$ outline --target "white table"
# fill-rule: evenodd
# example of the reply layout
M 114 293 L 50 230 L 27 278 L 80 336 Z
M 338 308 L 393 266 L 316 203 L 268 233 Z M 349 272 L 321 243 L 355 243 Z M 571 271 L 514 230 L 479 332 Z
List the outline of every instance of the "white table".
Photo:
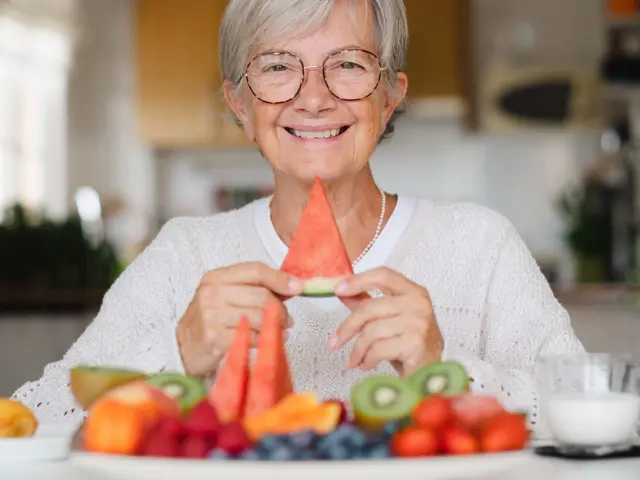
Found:
M 531 453 L 531 461 L 499 477 L 492 475 L 484 478 L 492 478 L 526 480 L 600 480 L 609 478 L 617 480 L 628 480 L 640 478 L 640 459 L 623 459 L 592 461 L 574 461 L 554 459 L 539 457 Z M 101 477 L 93 473 L 89 473 L 74 465 L 72 461 L 68 460 L 60 462 L 54 462 L 24 465 L 0 465 L 0 480 L 117 480 L 117 477 Z M 317 472 L 310 471 L 307 478 L 318 478 Z M 473 478 L 480 480 L 484 477 L 474 476 Z M 235 478 L 232 474 L 227 478 Z M 365 474 L 366 479 L 371 475 Z M 430 475 L 430 479 L 437 478 Z

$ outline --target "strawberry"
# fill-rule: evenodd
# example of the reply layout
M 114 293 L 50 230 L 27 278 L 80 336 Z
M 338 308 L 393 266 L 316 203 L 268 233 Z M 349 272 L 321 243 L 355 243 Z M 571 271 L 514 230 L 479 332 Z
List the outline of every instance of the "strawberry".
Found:
M 220 423 L 216 412 L 213 406 L 205 399 L 198 403 L 191 411 L 184 422 L 184 425 L 189 432 L 203 435 L 213 437 L 217 434 L 220 427 Z
M 159 435 L 165 435 L 169 437 L 182 439 L 187 433 L 187 428 L 181 420 L 176 418 L 166 417 L 161 417 L 156 424 L 153 429 L 154 434 Z
M 441 451 L 446 454 L 455 455 L 468 455 L 477 453 L 480 449 L 478 439 L 469 431 L 460 425 L 458 424 L 452 424 L 445 426 L 440 435 L 440 441 Z
M 485 422 L 496 415 L 505 412 L 504 408 L 495 397 L 488 395 L 469 394 L 461 395 L 453 399 L 452 406 L 456 419 L 465 427 L 473 430 L 478 428 Z
M 415 425 L 424 428 L 428 428 L 436 430 L 440 429 L 450 421 L 452 417 L 451 399 L 441 395 L 431 395 L 418 404 L 412 413 L 412 419 Z
M 207 436 L 200 434 L 190 434 L 183 442 L 181 448 L 181 456 L 187 458 L 198 458 L 202 459 L 207 457 L 209 452 L 211 449 L 211 444 Z
M 330 399 L 323 402 L 326 404 L 336 404 L 340 406 L 341 407 L 341 411 L 338 423 L 341 424 L 346 423 L 350 420 L 349 419 L 348 411 L 344 402 L 336 399 Z
M 407 426 L 393 435 L 390 446 L 393 453 L 398 457 L 423 457 L 436 455 L 438 451 L 438 440 L 437 436 L 433 430 L 422 428 L 415 426 Z
M 520 413 L 515 413 L 505 412 L 496 416 L 487 422 L 483 427 L 480 434 L 481 449 L 485 452 L 501 452 L 524 449 L 529 439 L 529 431 L 526 424 L 526 416 Z
M 246 450 L 252 448 L 253 444 L 240 422 L 233 422 L 222 425 L 219 431 L 217 438 L 216 447 L 221 449 L 232 455 L 240 454 Z
M 143 456 L 166 457 L 178 457 L 180 454 L 180 440 L 177 436 L 172 436 L 162 432 L 153 432 L 153 434 L 148 435 L 143 444 L 139 454 Z

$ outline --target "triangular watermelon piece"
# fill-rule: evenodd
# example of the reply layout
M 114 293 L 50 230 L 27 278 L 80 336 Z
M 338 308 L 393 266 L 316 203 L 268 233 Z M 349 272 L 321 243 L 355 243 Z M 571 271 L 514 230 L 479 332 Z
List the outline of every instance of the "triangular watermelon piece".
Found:
M 258 345 L 257 357 L 250 374 L 246 405 L 244 415 L 246 417 L 257 415 L 271 409 L 282 399 L 293 392 L 292 381 L 285 349 L 282 326 L 280 318 L 282 306 L 279 302 L 273 301 L 265 306 Z
M 220 420 L 225 423 L 242 419 L 244 413 L 247 393 L 249 374 L 251 330 L 248 318 L 244 315 L 238 324 L 233 342 L 229 347 L 226 360 L 218 373 L 214 384 L 210 391 L 208 399 L 210 404 L 214 406 Z
M 320 180 L 316 177 L 295 233 L 289 246 L 288 252 L 280 269 L 303 281 L 302 296 L 333 296 L 335 287 L 343 277 L 353 274 L 352 264 L 347 253 L 327 196 Z

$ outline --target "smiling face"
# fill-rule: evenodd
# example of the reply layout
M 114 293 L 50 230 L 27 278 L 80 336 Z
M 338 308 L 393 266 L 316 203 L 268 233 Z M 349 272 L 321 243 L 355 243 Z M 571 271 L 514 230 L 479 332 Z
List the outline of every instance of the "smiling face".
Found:
M 237 98 L 234 94 L 234 85 L 226 85 L 227 100 L 242 123 L 249 138 L 255 141 L 276 172 L 309 182 L 317 176 L 326 181 L 355 175 L 365 167 L 395 108 L 404 97 L 407 82 L 404 74 L 398 74 L 398 87 L 396 92 L 391 93 L 383 76 L 375 91 L 365 99 L 354 101 L 342 100 L 333 95 L 324 81 L 322 68 L 307 68 L 304 82 L 297 96 L 286 103 L 270 104 L 257 99 L 244 84 Z M 357 11 L 351 12 L 348 1 L 337 1 L 330 16 L 322 27 L 308 34 L 254 47 L 249 58 L 267 52 L 290 52 L 300 59 L 305 66 L 322 66 L 329 55 L 347 49 L 361 49 L 376 53 L 373 24 L 371 12 L 363 2 L 358 2 Z M 354 72 L 353 53 L 351 57 L 333 57 L 339 60 L 347 58 L 348 62 L 341 62 L 334 67 Z M 328 63 L 327 74 L 331 68 L 331 59 Z M 277 65 L 282 72 L 286 66 Z

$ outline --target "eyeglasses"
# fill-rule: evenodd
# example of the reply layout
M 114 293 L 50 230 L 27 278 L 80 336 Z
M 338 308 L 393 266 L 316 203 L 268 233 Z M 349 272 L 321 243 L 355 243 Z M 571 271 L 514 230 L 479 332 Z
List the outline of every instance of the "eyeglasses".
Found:
M 322 69 L 324 82 L 331 94 L 339 99 L 347 101 L 357 101 L 368 97 L 374 92 L 380 81 L 382 73 L 385 69 L 380 64 L 379 58 L 374 54 L 368 51 L 360 49 L 346 49 L 330 54 L 321 65 L 305 66 L 300 58 L 290 52 L 269 52 L 258 55 L 250 61 L 243 76 L 246 80 L 250 90 L 254 96 L 265 103 L 278 104 L 287 102 L 295 98 L 300 92 L 304 83 L 307 69 Z

